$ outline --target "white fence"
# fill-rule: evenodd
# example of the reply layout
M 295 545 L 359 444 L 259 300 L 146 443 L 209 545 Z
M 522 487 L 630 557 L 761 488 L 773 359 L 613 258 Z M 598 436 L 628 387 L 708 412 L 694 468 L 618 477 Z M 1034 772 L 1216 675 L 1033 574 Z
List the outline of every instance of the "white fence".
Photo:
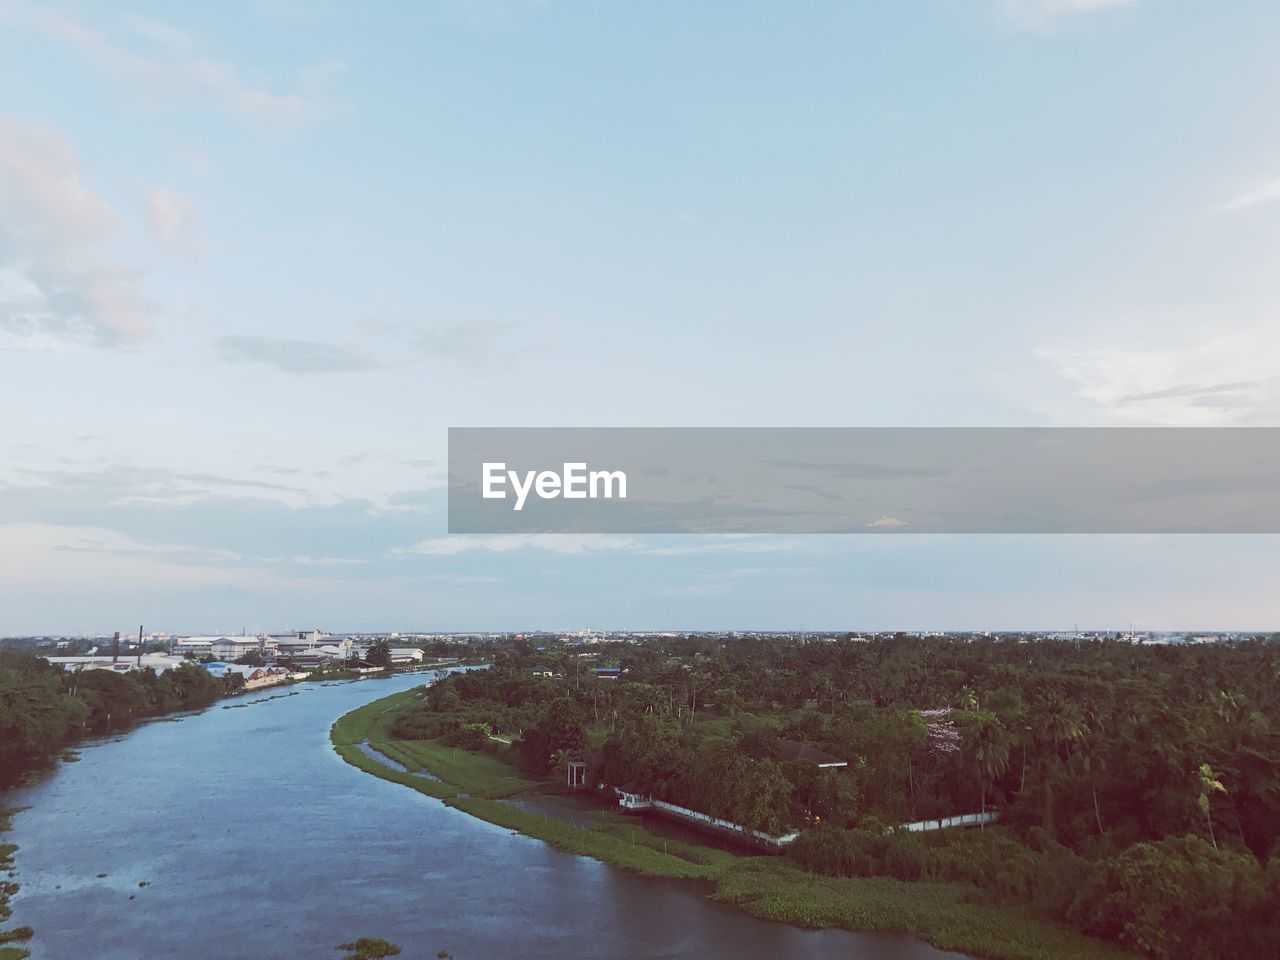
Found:
M 930 831 L 955 827 L 967 827 L 996 822 L 1000 817 L 1000 811 L 987 811 L 989 812 L 959 815 L 945 818 L 919 821 L 900 825 L 900 829 L 915 832 Z
M 653 810 L 711 829 L 732 834 L 773 849 L 779 849 L 792 843 L 799 836 L 799 832 L 794 832 L 778 837 L 761 831 L 751 830 L 740 824 L 717 818 L 701 812 L 655 799 L 650 796 L 625 792 L 614 788 L 622 809 L 630 811 Z M 898 829 L 914 832 L 922 832 L 959 827 L 970 827 L 999 821 L 1000 811 L 989 811 L 985 813 L 966 814 L 899 825 Z
M 650 809 L 655 810 L 681 820 L 722 832 L 729 833 L 755 843 L 774 849 L 789 845 L 799 836 L 798 831 L 778 837 L 755 829 L 751 830 L 740 824 L 710 816 L 704 813 L 642 795 L 615 790 L 619 798 L 619 807 L 632 811 Z

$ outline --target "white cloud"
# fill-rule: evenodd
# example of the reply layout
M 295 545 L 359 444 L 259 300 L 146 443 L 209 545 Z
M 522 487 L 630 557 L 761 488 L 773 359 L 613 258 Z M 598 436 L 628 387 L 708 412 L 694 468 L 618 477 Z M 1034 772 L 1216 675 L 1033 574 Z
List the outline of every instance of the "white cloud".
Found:
M 885 515 L 865 525 L 868 528 L 899 528 L 909 526 L 909 522 Z
M 144 205 L 147 222 L 154 236 L 170 249 L 185 254 L 197 253 L 203 244 L 199 226 L 199 209 L 193 200 L 166 188 L 157 186 L 151 188 L 146 194 Z
M 1073 384 L 1078 395 L 1117 420 L 1170 426 L 1215 426 L 1246 422 L 1253 424 L 1276 419 L 1280 411 L 1280 385 L 1273 359 L 1280 351 L 1280 331 L 1271 323 L 1232 330 L 1223 326 L 1220 333 L 1170 337 L 1157 346 L 1134 342 L 1101 346 L 1036 349 L 1036 356 Z
M 1220 205 L 1218 209 L 1223 212 L 1235 212 L 1280 200 L 1280 179 L 1275 179 L 1237 195 Z
M 631 539 L 601 535 L 565 535 L 524 535 L 458 536 L 426 539 L 412 546 L 395 551 L 397 555 L 449 556 L 476 550 L 504 553 L 527 548 L 534 548 L 562 554 L 580 554 L 600 550 L 629 549 L 635 545 Z
M 1001 0 L 1001 10 L 1019 26 L 1030 28 L 1043 28 L 1053 21 L 1061 18 L 1103 11 L 1136 4 L 1140 0 Z
M 226 335 L 214 342 L 219 359 L 229 363 L 248 362 L 269 365 L 288 373 L 301 375 L 325 373 L 341 373 L 382 369 L 382 363 L 358 347 L 315 341 L 248 335 Z
M 73 49 L 111 76 L 128 84 L 134 95 L 151 103 L 201 103 L 274 131 L 287 131 L 328 116 L 336 110 L 336 103 L 316 96 L 274 92 L 249 77 L 235 64 L 198 54 L 195 41 L 182 30 L 160 21 L 136 16 L 122 17 L 123 37 L 98 30 L 61 11 L 19 1 L 0 10 L 0 19 L 19 25 Z M 320 75 L 334 75 L 332 65 L 321 65 Z
M 143 340 L 153 333 L 149 318 L 154 309 L 141 288 L 141 273 L 109 262 L 102 257 L 115 238 L 121 222 L 115 210 L 82 182 L 79 159 L 69 141 L 56 131 L 24 124 L 13 117 L 0 117 L 0 329 L 22 336 L 50 335 L 114 343 Z

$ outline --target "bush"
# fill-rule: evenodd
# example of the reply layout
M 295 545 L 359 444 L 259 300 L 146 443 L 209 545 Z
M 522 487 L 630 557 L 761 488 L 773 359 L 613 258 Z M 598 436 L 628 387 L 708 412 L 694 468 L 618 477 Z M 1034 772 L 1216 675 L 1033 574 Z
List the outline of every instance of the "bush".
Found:
M 901 880 L 920 880 L 924 874 L 927 862 L 927 852 L 917 837 L 904 831 L 884 831 L 864 829 L 840 829 L 823 827 L 802 833 L 792 846 L 791 854 L 798 864 L 808 870 L 833 876 L 862 877 L 883 876 Z
M 441 739 L 444 744 L 472 751 L 484 751 L 489 747 L 490 743 L 487 726 L 478 724 L 459 724 L 445 734 Z
M 1270 957 L 1280 930 L 1274 899 L 1280 888 L 1275 870 L 1264 872 L 1253 858 L 1217 849 L 1195 836 L 1136 844 L 1119 855 L 1096 863 L 1070 909 L 1069 919 L 1088 933 L 1118 940 L 1157 960 L 1214 960 L 1221 957 Z
M 403 713 L 396 718 L 391 728 L 391 734 L 395 739 L 418 740 L 436 739 L 445 733 L 450 725 L 446 718 L 421 710 L 411 710 Z

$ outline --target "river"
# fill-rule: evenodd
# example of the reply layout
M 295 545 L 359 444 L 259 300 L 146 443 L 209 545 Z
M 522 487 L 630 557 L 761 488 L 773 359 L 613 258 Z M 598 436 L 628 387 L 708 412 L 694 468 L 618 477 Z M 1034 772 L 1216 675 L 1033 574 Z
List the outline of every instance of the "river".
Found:
M 352 683 L 302 684 L 295 695 L 253 703 L 253 695 L 181 719 L 148 723 L 122 736 L 84 744 L 79 762 L 61 764 L 49 780 L 0 796 L 3 805 L 29 805 L 3 840 L 19 844 L 13 924 L 33 926 L 32 960 L 256 960 L 336 958 L 335 944 L 362 936 L 383 937 L 402 946 L 405 960 L 429 959 L 446 949 L 458 960 L 626 958 L 936 960 L 961 958 L 908 938 L 834 931 L 809 931 L 759 920 L 710 901 L 696 884 L 650 879 L 570 854 L 446 807 L 441 802 L 347 766 L 332 750 L 327 733 L 334 718 L 363 703 L 423 682 L 422 675 Z

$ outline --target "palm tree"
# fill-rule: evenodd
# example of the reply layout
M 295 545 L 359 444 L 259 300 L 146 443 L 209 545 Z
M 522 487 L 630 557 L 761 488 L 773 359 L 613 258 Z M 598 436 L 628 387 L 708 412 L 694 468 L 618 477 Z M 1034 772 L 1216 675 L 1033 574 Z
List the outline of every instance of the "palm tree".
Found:
M 998 719 L 993 719 L 979 726 L 974 736 L 972 751 L 972 759 L 977 771 L 981 790 L 980 806 L 982 814 L 981 826 L 985 826 L 985 799 L 988 785 L 1002 774 L 1008 767 L 1010 742 L 1008 733 Z
M 1054 695 L 1045 705 L 1041 721 L 1041 728 L 1054 745 L 1055 751 L 1061 760 L 1060 745 L 1077 739 L 1085 732 L 1079 709 L 1075 705 L 1060 697 Z
M 1096 781 L 1096 771 L 1106 769 L 1106 763 L 1100 748 L 1096 742 L 1086 737 L 1081 740 L 1077 755 L 1080 759 L 1085 772 L 1089 777 L 1096 822 L 1100 836 L 1105 832 L 1101 820 Z
M 1211 797 L 1213 793 L 1218 792 L 1227 793 L 1226 788 L 1208 763 L 1203 763 L 1199 766 L 1198 775 L 1198 781 L 1199 793 L 1197 801 L 1199 807 L 1204 813 L 1206 817 L 1211 841 L 1216 850 L 1218 848 L 1214 834 L 1211 812 Z

